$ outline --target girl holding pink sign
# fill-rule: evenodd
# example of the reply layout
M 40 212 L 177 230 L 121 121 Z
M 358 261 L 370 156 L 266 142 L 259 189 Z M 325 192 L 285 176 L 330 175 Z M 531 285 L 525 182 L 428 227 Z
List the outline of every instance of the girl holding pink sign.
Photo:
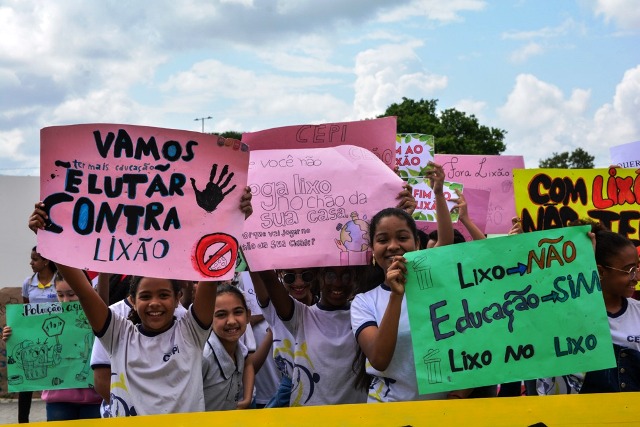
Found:
M 111 357 L 111 416 L 121 416 L 197 412 L 204 411 L 202 364 L 203 349 L 210 332 L 215 306 L 217 282 L 199 282 L 193 304 L 184 316 L 177 321 L 174 317 L 174 312 L 179 303 L 180 282 L 176 280 L 148 277 L 142 277 L 132 281 L 131 296 L 134 306 L 129 320 L 110 310 L 80 269 L 58 264 L 59 269 L 65 277 L 69 285 L 77 295 L 92 329 Z M 29 228 L 33 230 L 44 229 L 46 215 L 44 203 L 39 202 L 29 220 Z M 248 215 L 252 212 L 250 191 L 246 188 L 240 202 L 240 210 Z

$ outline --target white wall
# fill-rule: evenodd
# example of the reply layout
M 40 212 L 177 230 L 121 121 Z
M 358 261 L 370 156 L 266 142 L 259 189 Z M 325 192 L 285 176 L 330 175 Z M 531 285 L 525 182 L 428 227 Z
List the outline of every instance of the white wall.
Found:
M 1 238 L 0 251 L 0 288 L 20 286 L 25 277 L 32 273 L 29 263 L 31 248 L 36 245 L 36 236 L 27 226 L 29 215 L 32 211 L 35 203 L 39 200 L 39 177 L 9 176 L 0 176 L 0 194 L 3 198 L 0 202 L 0 234 Z

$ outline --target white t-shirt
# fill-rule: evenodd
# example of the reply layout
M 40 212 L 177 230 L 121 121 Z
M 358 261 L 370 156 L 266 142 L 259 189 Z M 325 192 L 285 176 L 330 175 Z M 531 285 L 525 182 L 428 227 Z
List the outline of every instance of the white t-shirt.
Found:
M 366 393 L 355 389 L 355 374 L 353 370 L 353 362 L 358 346 L 351 329 L 349 307 L 330 309 L 317 304 L 310 307 L 292 298 L 294 309 L 291 320 L 282 321 L 296 339 L 290 406 L 309 406 L 339 404 L 362 403 L 366 402 Z
M 281 376 L 291 378 L 293 367 L 294 354 L 296 342 L 294 337 L 284 325 L 282 321 L 278 316 L 270 300 L 265 307 L 261 307 L 263 315 L 270 326 L 272 331 L 273 341 L 273 356 L 274 362 Z
M 93 345 L 90 363 L 92 369 L 103 367 L 110 367 L 111 364 L 109 355 L 104 347 L 98 338 L 96 338 Z M 110 308 L 113 312 L 126 319 L 128 316 L 132 308 L 127 298 L 126 298 L 111 305 Z M 182 305 L 178 305 L 174 313 L 175 319 L 179 319 L 185 315 L 187 311 Z
M 446 399 L 447 393 L 439 393 L 420 395 L 418 391 L 411 336 L 405 296 L 402 302 L 395 350 L 390 363 L 386 370 L 380 371 L 373 368 L 367 360 L 365 371 L 374 377 L 369 391 L 368 402 L 387 402 Z M 356 340 L 361 331 L 368 326 L 378 326 L 381 322 L 390 298 L 390 288 L 383 284 L 370 291 L 356 295 L 351 305 L 351 323 Z
M 204 347 L 202 365 L 205 411 L 232 410 L 237 408 L 237 404 L 243 397 L 243 378 L 245 359 L 248 353 L 246 346 L 239 340 L 235 354 L 235 360 L 226 351 L 215 333 L 211 333 Z
M 259 371 L 255 376 L 255 400 L 257 404 L 264 405 L 275 395 L 281 376 L 277 368 L 273 357 L 267 357 Z M 253 330 L 256 340 L 258 346 L 262 343 L 266 335 L 266 329 L 270 327 L 266 320 L 264 320 L 254 325 Z
M 36 273 L 25 279 L 22 285 L 22 298 L 28 298 L 30 303 L 58 302 L 56 290 L 54 284 L 54 279 L 52 278 L 50 282 L 44 287 L 39 287 L 39 281 Z
M 110 310 L 104 330 L 95 333 L 111 357 L 111 400 L 110 404 L 112 416 L 120 416 L 198 412 L 204 410 L 202 371 L 202 351 L 210 330 L 210 325 L 200 325 L 190 309 L 181 319 L 174 321 L 170 329 L 159 334 L 149 334 L 133 323 Z
M 608 315 L 609 324 L 613 343 L 633 350 L 640 351 L 640 301 L 628 298 L 623 301 L 623 307 L 619 312 Z

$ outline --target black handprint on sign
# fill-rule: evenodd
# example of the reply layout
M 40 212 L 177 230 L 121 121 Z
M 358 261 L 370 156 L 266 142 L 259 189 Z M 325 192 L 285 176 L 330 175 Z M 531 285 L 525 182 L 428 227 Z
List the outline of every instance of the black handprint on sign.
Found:
M 228 165 L 224 166 L 220 175 L 215 183 L 213 181 L 217 171 L 217 164 L 213 164 L 209 181 L 204 189 L 201 191 L 197 189 L 194 178 L 190 178 L 190 180 L 196 196 L 196 203 L 207 212 L 213 212 L 226 196 L 236 188 L 235 183 L 229 190 L 224 191 L 235 174 L 232 172 L 227 176 L 224 182 L 220 184 L 228 172 Z

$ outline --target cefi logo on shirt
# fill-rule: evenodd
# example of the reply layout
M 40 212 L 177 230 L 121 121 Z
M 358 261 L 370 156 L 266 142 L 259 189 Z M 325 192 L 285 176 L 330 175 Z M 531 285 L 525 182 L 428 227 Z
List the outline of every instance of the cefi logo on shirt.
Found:
M 171 356 L 177 353 L 179 353 L 179 349 L 177 345 L 172 348 L 171 352 L 165 353 L 164 357 L 163 355 L 163 360 L 164 362 L 168 362 L 170 360 Z

